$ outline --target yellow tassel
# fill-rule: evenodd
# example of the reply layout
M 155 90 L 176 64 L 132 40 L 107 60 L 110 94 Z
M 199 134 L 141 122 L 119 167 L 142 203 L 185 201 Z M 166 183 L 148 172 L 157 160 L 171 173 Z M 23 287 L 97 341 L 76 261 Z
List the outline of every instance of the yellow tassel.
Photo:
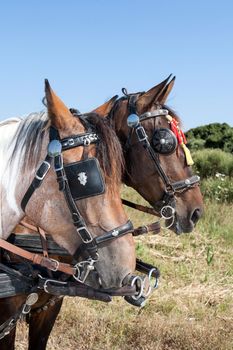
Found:
M 194 162 L 191 155 L 190 151 L 184 143 L 181 144 L 181 145 L 185 154 L 187 165 L 190 166 L 194 164 Z
M 173 118 L 169 115 L 166 115 L 166 119 L 170 122 L 171 122 Z

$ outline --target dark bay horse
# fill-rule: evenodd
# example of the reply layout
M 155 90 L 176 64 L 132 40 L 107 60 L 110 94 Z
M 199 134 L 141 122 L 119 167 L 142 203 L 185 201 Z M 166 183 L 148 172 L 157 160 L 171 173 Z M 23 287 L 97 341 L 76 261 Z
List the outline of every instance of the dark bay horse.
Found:
M 119 191 L 123 161 L 121 147 L 114 131 L 95 114 L 88 114 L 99 137 L 97 146 L 91 139 L 80 120 L 73 117 L 69 110 L 65 105 L 56 95 L 46 80 L 45 90 L 48 107 L 48 114 L 34 114 L 25 119 L 7 121 L 0 124 L 1 179 L 0 187 L 1 193 L 1 214 L 0 237 L 6 240 L 12 230 L 25 214 L 36 224 L 48 232 L 59 245 L 67 250 L 77 263 L 75 266 L 69 266 L 69 271 L 78 271 L 76 266 L 82 267 L 77 261 L 76 252 L 81 242 L 85 244 L 87 239 L 92 238 L 89 242 L 98 242 L 92 237 L 101 238 L 103 244 L 93 247 L 90 251 L 86 268 L 84 272 L 85 278 L 90 270 L 90 274 L 85 282 L 96 288 L 120 288 L 135 269 L 135 245 L 130 231 L 132 228 L 123 209 Z M 98 195 L 91 197 L 87 196 L 79 200 L 76 206 L 75 188 L 70 188 L 62 171 L 63 167 L 75 166 L 82 160 L 94 159 L 98 173 L 93 174 L 100 177 L 103 190 Z M 41 329 L 43 335 L 29 345 L 31 349 L 44 349 L 54 321 L 54 315 L 43 315 L 40 319 L 35 317 L 37 324 L 36 328 L 39 334 Z M 1 324 L 11 316 L 25 300 L 26 296 L 1 300 Z M 14 349 L 14 330 L 9 335 L 0 341 L 0 349 Z M 55 172 L 64 193 L 70 191 L 71 195 L 65 198 L 57 186 Z M 49 298 L 42 295 L 37 306 L 44 305 Z M 56 313 L 60 308 L 59 303 L 49 305 Z M 109 240 L 109 233 L 113 239 L 116 231 L 119 235 L 115 240 Z M 89 180 L 84 173 L 81 179 L 83 183 Z M 42 331 L 44 322 L 48 327 L 49 331 Z M 56 262 L 56 270 L 63 266 L 60 262 Z M 77 144 L 66 143 L 71 137 Z M 51 168 L 52 159 L 54 161 L 55 173 Z M 59 132 L 59 143 L 55 137 Z M 34 335 L 35 328 L 29 332 Z M 128 229 L 123 232 L 122 227 Z M 40 169 L 36 170 L 41 162 Z M 95 258 L 92 256 L 96 252 Z
M 108 118 L 116 133 L 123 147 L 126 166 L 123 178 L 123 182 L 134 189 L 160 213 L 166 193 L 171 194 L 171 199 L 168 204 L 172 204 L 175 208 L 175 219 L 171 229 L 178 234 L 185 232 L 191 232 L 203 212 L 203 203 L 197 177 L 192 177 L 191 160 L 186 147 L 179 134 L 182 131 L 176 127 L 176 123 L 181 123 L 180 119 L 172 109 L 165 105 L 168 96 L 174 85 L 175 77 L 169 82 L 170 76 L 162 82 L 146 92 L 130 94 L 126 94 L 118 100 L 117 95 L 101 106 L 95 109 L 97 113 Z M 128 119 L 131 114 L 137 115 L 140 123 L 139 127 L 144 129 L 143 137 L 147 137 L 147 143 L 139 142 L 138 135 L 142 130 L 133 129 L 128 126 Z M 168 116 L 163 112 L 167 110 Z M 150 157 L 153 150 L 155 154 Z M 176 135 L 173 133 L 177 131 Z
M 127 119 L 132 112 L 129 108 L 129 102 L 130 96 L 129 94 L 119 99 L 115 97 L 94 110 L 101 116 L 107 118 L 114 129 L 123 147 L 126 165 L 123 180 L 126 184 L 132 187 L 136 190 L 157 210 L 158 206 L 154 205 L 163 198 L 166 188 L 157 169 L 142 144 L 138 141 L 136 132 L 128 126 Z M 177 233 L 192 231 L 194 226 L 201 215 L 203 209 L 202 197 L 198 186 L 194 186 L 184 187 L 180 190 L 175 192 L 175 219 L 172 229 Z M 171 117 L 180 122 L 178 116 L 169 108 L 165 104 L 167 98 L 173 86 L 175 78 L 168 82 L 169 78 L 145 93 L 136 94 L 135 103 L 136 107 L 133 112 L 140 116 L 146 113 L 153 112 L 159 109 L 167 109 Z M 58 313 L 61 305 L 61 299 L 54 306 L 50 306 L 49 310 L 44 310 L 40 313 L 32 312 L 29 322 L 29 349 L 44 349 L 40 342 L 40 347 L 36 348 L 37 339 L 41 338 L 40 333 L 45 338 L 49 336 L 50 331 Z M 159 160 L 164 171 L 172 182 L 184 181 L 192 176 L 191 167 L 188 165 L 185 153 L 180 143 L 172 153 L 164 154 L 159 154 Z M 152 143 L 155 130 L 162 129 L 170 130 L 170 121 L 163 115 L 158 115 L 155 117 L 144 119 L 141 122 L 150 142 Z M 35 324 L 41 324 L 41 329 L 35 329 Z M 48 328 L 48 320 L 51 322 Z

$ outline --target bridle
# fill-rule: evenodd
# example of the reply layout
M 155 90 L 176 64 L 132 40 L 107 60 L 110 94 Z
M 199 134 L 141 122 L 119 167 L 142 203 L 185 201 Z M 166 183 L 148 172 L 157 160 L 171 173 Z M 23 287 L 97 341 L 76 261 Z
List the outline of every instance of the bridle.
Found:
M 50 141 L 48 145 L 46 158 L 39 167 L 34 178 L 31 183 L 22 200 L 21 205 L 24 212 L 27 205 L 32 195 L 36 189 L 40 187 L 48 172 L 53 164 L 59 186 L 59 190 L 62 191 L 65 197 L 67 205 L 71 214 L 73 223 L 82 242 L 76 251 L 73 256 L 76 261 L 82 256 L 86 259 L 78 262 L 70 269 L 68 273 L 73 275 L 74 279 L 82 283 L 84 283 L 90 271 L 95 269 L 94 265 L 98 260 L 99 256 L 98 251 L 98 247 L 102 244 L 120 237 L 133 231 L 133 226 L 130 220 L 124 224 L 116 228 L 97 237 L 94 237 L 88 229 L 82 216 L 75 202 L 69 182 L 69 179 L 66 172 L 66 165 L 63 164 L 63 160 L 62 151 L 71 149 L 75 147 L 86 146 L 100 141 L 100 137 L 94 132 L 89 132 L 68 137 L 61 139 L 58 132 L 55 128 L 51 127 L 49 133 Z M 56 271 L 62 271 L 62 263 L 53 260 L 53 265 L 51 270 Z M 72 164 L 75 166 L 81 162 L 77 162 Z M 98 163 L 97 159 L 94 160 Z
M 168 115 L 168 110 L 160 108 L 162 107 L 158 105 L 156 110 L 139 115 L 138 114 L 136 105 L 138 98 L 144 94 L 144 92 L 135 93 L 129 94 L 124 87 L 121 92 L 125 95 L 114 103 L 118 104 L 120 100 L 127 100 L 128 117 L 127 121 L 128 125 L 131 129 L 129 133 L 126 141 L 122 148 L 126 154 L 132 147 L 131 140 L 133 133 L 135 133 L 138 141 L 141 144 L 148 154 L 154 165 L 156 170 L 160 177 L 164 185 L 164 192 L 160 201 L 153 202 L 153 207 L 161 217 L 168 220 L 173 218 L 173 222 L 169 227 L 173 225 L 175 214 L 176 199 L 175 197 L 177 193 L 180 193 L 198 185 L 200 181 L 200 177 L 196 175 L 192 176 L 180 181 L 172 182 L 163 169 L 160 162 L 159 155 L 160 154 L 159 150 L 155 151 L 142 124 L 142 122 L 149 119 L 163 116 L 170 122 L 174 119 Z M 156 141 L 162 146 L 167 142 L 166 138 L 161 138 Z M 173 137 L 173 132 L 169 130 L 173 138 L 174 138 L 172 147 L 175 149 L 177 145 L 175 134 Z M 109 117 L 112 118 L 112 114 L 116 106 L 114 105 Z

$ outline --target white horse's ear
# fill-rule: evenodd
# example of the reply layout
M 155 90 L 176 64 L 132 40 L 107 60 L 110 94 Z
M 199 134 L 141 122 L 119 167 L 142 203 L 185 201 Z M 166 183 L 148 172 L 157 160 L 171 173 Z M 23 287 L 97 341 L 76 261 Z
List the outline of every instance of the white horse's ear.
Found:
M 171 77 L 171 73 L 166 79 L 159 84 L 155 86 L 149 90 L 140 97 L 139 98 L 137 102 L 137 109 L 139 114 L 141 114 L 148 110 L 157 98 L 162 92 L 165 88 L 168 82 Z
M 45 94 L 48 112 L 49 117 L 51 121 L 51 124 L 59 130 L 68 130 L 72 128 L 75 123 L 75 119 L 68 108 L 62 101 L 54 92 L 51 87 L 48 80 L 46 78 L 45 81 Z
M 104 117 L 106 117 L 110 112 L 114 104 L 118 97 L 118 95 L 116 95 L 109 100 L 103 104 L 92 111 L 93 112 L 99 114 L 99 116 Z

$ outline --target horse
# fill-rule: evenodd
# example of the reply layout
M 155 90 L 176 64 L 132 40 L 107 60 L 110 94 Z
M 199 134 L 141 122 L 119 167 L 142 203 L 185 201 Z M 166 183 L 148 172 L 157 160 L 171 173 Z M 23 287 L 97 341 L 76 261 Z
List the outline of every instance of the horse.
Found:
M 178 234 L 192 231 L 203 211 L 203 205 L 197 177 L 192 178 L 191 166 L 187 163 L 187 158 L 181 143 L 177 144 L 176 140 L 170 138 L 171 118 L 169 121 L 164 112 L 165 109 L 173 119 L 180 123 L 180 119 L 172 109 L 165 105 L 166 100 L 173 87 L 175 81 L 175 77 L 169 82 L 170 76 L 161 83 L 144 93 L 127 94 L 120 98 L 115 96 L 93 111 L 106 120 L 112 127 L 115 131 L 122 145 L 126 164 L 122 179 L 124 183 L 132 187 L 142 195 L 155 209 L 157 214 L 161 216 L 161 210 L 165 205 L 172 204 L 175 208 L 175 212 L 174 219 L 170 228 Z M 143 144 L 138 139 L 137 132 L 128 125 L 128 120 L 132 113 L 132 105 L 136 105 L 133 110 L 134 114 L 139 115 L 146 135 L 152 145 L 156 130 L 166 130 L 165 139 L 169 152 L 164 153 L 164 149 L 160 148 L 159 159 L 151 159 Z M 29 349 L 34 349 L 39 330 L 35 331 L 35 325 L 39 318 L 42 325 L 44 317 L 45 320 L 42 334 L 50 332 L 46 325 L 46 317 L 50 317 L 54 316 L 54 323 L 61 305 L 61 299 L 56 303 L 57 307 L 55 311 L 52 307 L 40 314 L 33 313 L 29 325 L 29 343 L 34 344 Z M 160 177 L 165 172 L 171 184 L 179 182 L 179 186 L 176 185 L 175 191 L 169 197 L 169 202 L 162 203 L 165 194 L 169 189 Z M 162 173 L 154 166 L 156 161 L 161 163 Z M 150 113 L 149 118 L 145 118 L 145 113 Z M 172 142 L 173 150 L 169 148 Z M 159 141 L 164 139 L 164 133 L 163 138 L 159 137 Z M 131 101 L 133 96 L 134 102 Z M 144 114 L 144 118 L 140 116 Z
M 77 264 L 73 266 L 37 256 L 33 256 L 33 263 L 41 264 L 47 268 L 64 272 L 75 277 L 78 281 L 87 283 L 90 287 L 110 289 L 118 289 L 127 283 L 135 268 L 135 247 L 132 235 L 132 224 L 128 221 L 120 199 L 119 188 L 123 166 L 123 161 L 121 147 L 113 130 L 94 113 L 89 113 L 89 118 L 96 127 L 95 133 L 91 132 L 86 133 L 84 123 L 74 117 L 66 106 L 51 88 L 49 82 L 45 80 L 45 91 L 48 112 L 29 115 L 26 119 L 5 121 L 0 124 L 1 180 L 0 186 L 1 196 L 1 208 L 0 229 L 1 247 L 5 247 L 4 243 L 18 222 L 26 215 L 37 225 L 43 228 L 54 240 L 58 245 L 62 247 L 73 257 Z M 87 165 L 89 160 L 93 161 L 90 168 L 95 169 L 94 178 L 99 177 L 97 193 L 93 195 L 83 190 L 83 196 L 79 199 L 74 184 L 74 176 L 83 175 L 79 180 L 82 187 L 89 179 L 88 166 L 86 169 L 87 175 L 83 172 L 76 174 L 74 166 Z M 22 297 L 18 296 L 13 300 L 3 300 L 1 307 L 1 322 L 5 321 L 22 303 Z M 14 349 L 14 331 L 0 342 L 0 349 Z M 36 344 L 31 344 L 29 348 L 38 349 L 45 348 L 47 340 L 46 335 Z M 41 324 L 44 322 L 53 324 L 54 316 L 45 316 L 42 323 L 37 324 L 39 333 Z M 60 311 L 59 303 L 51 307 L 56 311 Z M 82 259 L 82 253 L 88 262 L 84 267 Z M 55 173 L 50 167 L 54 163 Z M 56 184 L 56 175 L 59 186 L 59 190 Z M 80 254 L 80 244 L 83 249 Z
M 171 75 L 165 80 L 145 92 L 140 92 L 128 94 L 124 88 L 123 90 L 124 96 L 119 98 L 117 95 L 93 111 L 102 116 L 106 116 L 114 129 L 122 145 L 126 165 L 123 177 L 123 182 L 127 185 L 133 188 L 151 205 L 160 216 L 162 209 L 165 205 L 174 208 L 173 224 L 167 220 L 167 225 L 177 234 L 192 232 L 196 224 L 203 214 L 203 201 L 199 185 L 199 176 L 193 176 L 191 166 L 193 163 L 189 150 L 187 149 L 185 136 L 178 125 L 182 123 L 179 116 L 170 108 L 165 103 L 175 83 L 175 76 L 170 81 Z M 129 126 L 131 116 L 136 116 L 136 126 Z M 168 208 L 169 214 L 171 209 Z

